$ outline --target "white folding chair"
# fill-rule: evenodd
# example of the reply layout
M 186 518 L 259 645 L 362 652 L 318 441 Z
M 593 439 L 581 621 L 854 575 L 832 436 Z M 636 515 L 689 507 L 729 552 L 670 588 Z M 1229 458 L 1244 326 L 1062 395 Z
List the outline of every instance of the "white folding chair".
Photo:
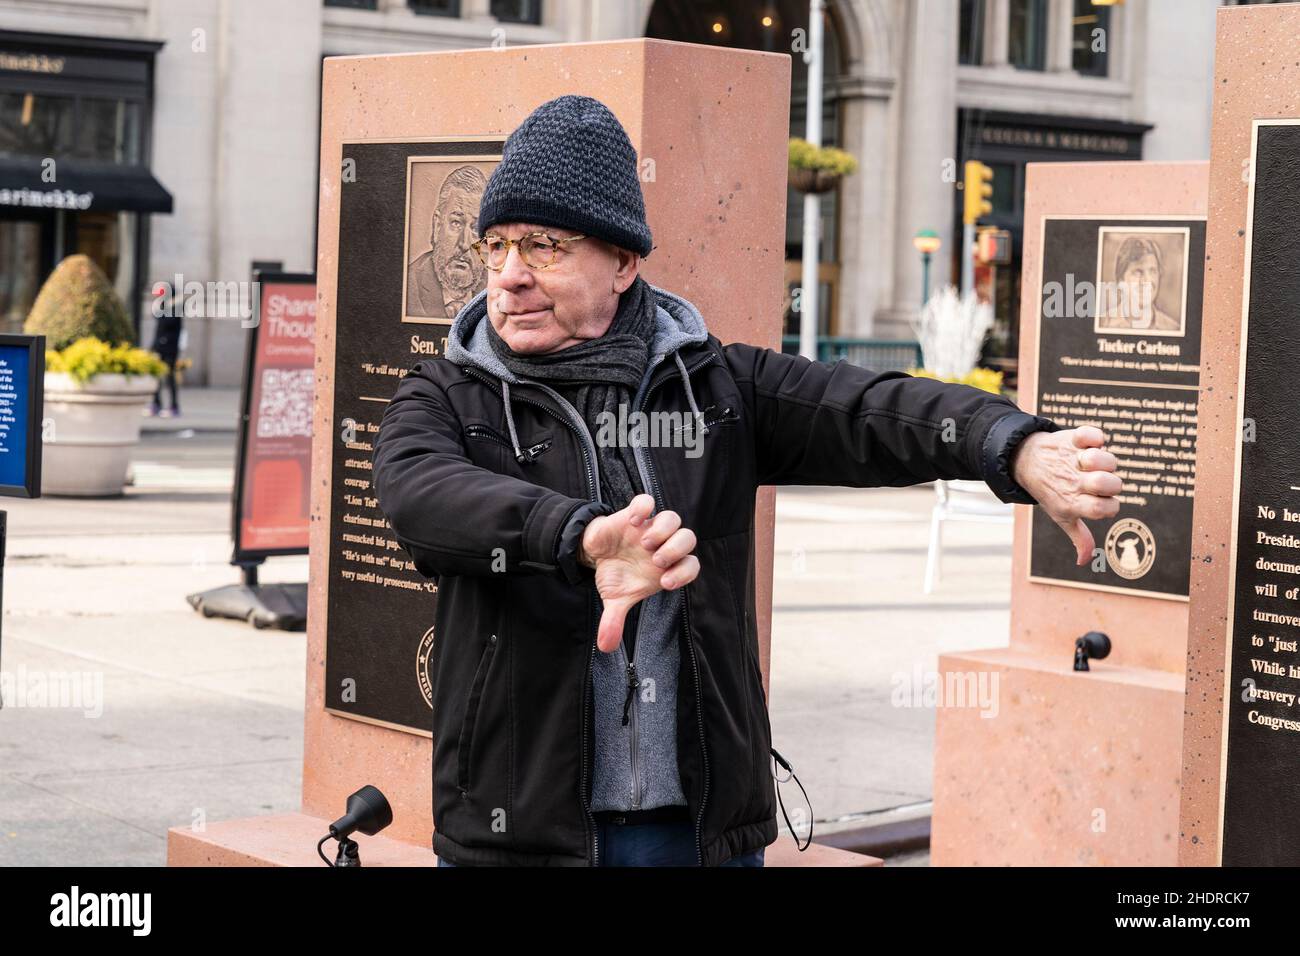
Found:
M 942 538 L 942 526 L 945 521 L 974 521 L 1004 524 L 1013 522 L 1014 505 L 1000 501 L 984 482 L 972 480 L 941 480 L 934 481 L 937 500 L 932 511 L 930 537 L 923 593 L 930 594 L 940 577 Z

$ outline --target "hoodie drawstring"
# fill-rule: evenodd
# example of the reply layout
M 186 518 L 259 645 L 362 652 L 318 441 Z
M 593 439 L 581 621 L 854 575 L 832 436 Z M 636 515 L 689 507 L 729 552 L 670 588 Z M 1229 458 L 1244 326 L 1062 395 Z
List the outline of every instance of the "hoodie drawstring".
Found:
M 696 421 L 701 428 L 701 435 L 707 435 L 709 430 L 703 419 L 703 415 L 696 402 L 685 365 L 679 353 L 675 351 L 673 355 L 683 383 L 688 404 Z
M 703 420 L 704 416 L 697 404 L 689 379 L 689 375 L 684 362 L 678 352 L 674 352 L 673 356 L 683 383 L 687 401 L 695 421 L 700 425 L 702 435 L 708 435 L 709 429 Z M 517 432 L 511 408 L 509 384 L 502 378 L 501 382 L 503 403 L 509 433 L 516 460 L 522 462 L 526 461 L 526 456 L 519 443 Z
M 509 384 L 502 379 L 502 395 L 508 429 L 517 462 L 523 462 L 525 457 L 518 440 L 516 428 L 511 409 L 511 404 L 509 394 Z

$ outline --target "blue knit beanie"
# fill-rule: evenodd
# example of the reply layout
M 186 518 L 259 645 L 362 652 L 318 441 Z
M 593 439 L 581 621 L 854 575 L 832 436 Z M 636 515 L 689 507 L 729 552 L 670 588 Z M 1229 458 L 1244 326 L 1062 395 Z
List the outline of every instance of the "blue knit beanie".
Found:
M 606 240 L 614 245 L 647 256 L 652 248 L 652 237 L 646 219 L 636 153 L 623 126 L 605 104 L 591 97 L 570 94 L 553 99 L 537 107 L 506 140 L 501 161 L 492 174 L 482 197 L 479 215 L 480 235 L 498 223 L 525 222 L 571 229 Z

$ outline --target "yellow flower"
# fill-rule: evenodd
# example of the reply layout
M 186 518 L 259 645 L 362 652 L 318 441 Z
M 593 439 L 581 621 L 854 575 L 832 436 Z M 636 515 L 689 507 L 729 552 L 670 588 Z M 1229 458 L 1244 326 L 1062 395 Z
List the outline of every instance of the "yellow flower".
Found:
M 991 369 L 978 367 L 960 378 L 942 377 L 943 381 L 963 384 L 996 394 L 1001 394 L 1003 378 L 1003 372 Z M 941 378 L 927 369 L 912 368 L 909 372 L 912 376 L 935 379 Z
M 76 340 L 61 350 L 46 350 L 46 371 L 67 373 L 76 381 L 83 384 L 95 375 L 100 373 L 113 374 L 160 376 L 166 372 L 166 366 L 154 352 L 122 342 L 112 346 L 90 335 Z

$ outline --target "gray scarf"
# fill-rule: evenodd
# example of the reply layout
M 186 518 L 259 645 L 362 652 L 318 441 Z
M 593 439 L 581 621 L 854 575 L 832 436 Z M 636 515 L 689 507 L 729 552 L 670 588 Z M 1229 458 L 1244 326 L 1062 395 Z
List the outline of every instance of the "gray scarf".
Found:
M 509 370 L 522 378 L 544 381 L 567 398 L 582 416 L 594 438 L 599 433 L 598 416 L 604 411 L 617 418 L 619 404 L 630 405 L 646 373 L 656 326 L 656 299 L 647 282 L 639 275 L 620 296 L 618 308 L 606 334 L 553 353 L 533 355 L 514 352 L 499 335 L 491 322 L 487 321 L 488 339 L 496 355 Z M 632 497 L 644 490 L 631 446 L 620 442 L 608 448 L 597 442 L 597 454 L 605 500 L 618 510 L 625 507 Z

